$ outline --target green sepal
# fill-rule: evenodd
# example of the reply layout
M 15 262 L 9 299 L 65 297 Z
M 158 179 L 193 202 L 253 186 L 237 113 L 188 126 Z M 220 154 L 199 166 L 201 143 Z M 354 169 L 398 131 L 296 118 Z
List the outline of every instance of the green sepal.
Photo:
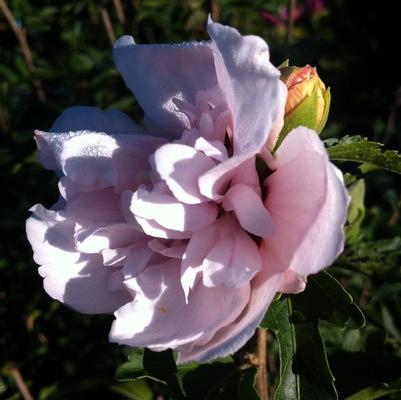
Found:
M 317 113 L 318 97 L 317 92 L 319 89 L 317 85 L 316 85 L 312 94 L 304 98 L 295 109 L 294 109 L 285 117 L 284 121 L 284 125 L 280 133 L 274 150 L 276 150 L 280 145 L 291 130 L 299 126 L 303 126 L 311 129 L 316 130 Z
M 316 132 L 320 134 L 323 130 L 326 124 L 328 117 L 330 108 L 331 100 L 331 96 L 330 87 L 328 87 L 326 91 L 324 93 L 324 103 L 325 107 L 323 112 L 321 121 L 316 130 Z

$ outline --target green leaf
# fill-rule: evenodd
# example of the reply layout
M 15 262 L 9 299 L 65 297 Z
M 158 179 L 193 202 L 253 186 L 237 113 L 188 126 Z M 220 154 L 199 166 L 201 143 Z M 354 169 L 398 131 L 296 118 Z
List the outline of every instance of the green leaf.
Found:
M 329 367 L 323 341 L 320 336 L 317 319 L 308 318 L 309 321 L 300 321 L 296 316 L 298 306 L 296 300 L 298 296 L 284 296 L 272 303 L 264 319 L 263 324 L 273 330 L 278 340 L 280 364 L 279 382 L 274 395 L 274 400 L 281 400 L 322 399 L 329 400 L 338 398 L 334 383 L 334 379 Z
M 245 370 L 241 375 L 239 381 L 239 399 L 254 400 L 260 400 L 259 396 L 256 391 L 255 386 L 255 382 L 257 369 L 254 366 Z
M 153 400 L 154 397 L 152 392 L 147 384 L 144 380 L 139 380 L 132 382 L 121 382 L 117 384 L 112 386 L 110 390 L 113 392 L 118 394 L 124 398 L 134 400 Z
M 180 400 L 185 398 L 177 377 L 177 368 L 172 350 L 169 349 L 161 352 L 154 352 L 146 348 L 145 347 L 143 358 L 143 365 L 145 370 L 153 377 L 162 382 L 165 382 L 169 389 L 174 395 L 174 399 Z
M 354 244 L 348 247 L 340 257 L 336 260 L 336 265 L 342 267 L 345 271 L 356 270 L 361 272 L 366 275 L 378 274 L 383 276 L 387 276 L 393 282 L 397 282 L 401 280 L 401 271 L 399 267 L 401 260 L 401 237 L 396 237 L 389 239 L 385 239 L 359 243 Z
M 374 167 L 387 170 L 401 175 L 401 156 L 396 150 L 383 150 L 382 144 L 367 140 L 369 139 L 358 136 L 346 136 L 336 144 L 327 148 L 327 150 L 331 160 L 356 162 L 364 164 L 369 164 Z
M 182 375 L 182 380 L 185 393 L 188 399 L 193 400 L 235 400 L 240 399 L 238 396 L 238 380 L 241 373 L 233 362 L 212 362 L 214 363 L 199 365 L 186 371 Z M 178 367 L 180 369 L 186 365 Z
M 120 381 L 134 381 L 138 379 L 142 379 L 148 376 L 148 375 L 145 371 L 143 364 L 143 351 L 138 349 L 133 350 L 128 356 L 128 361 L 122 364 L 117 368 L 116 373 L 116 379 Z
M 346 398 L 345 400 L 373 400 L 381 398 L 392 394 L 401 393 L 401 380 L 397 380 L 388 384 L 386 383 L 379 384 L 372 386 L 366 388 Z
M 339 282 L 326 272 L 323 271 L 316 275 L 310 276 L 305 291 L 299 295 L 284 296 L 272 303 L 261 324 L 262 327 L 269 328 L 275 332 L 279 346 L 280 368 L 280 379 L 275 395 L 274 400 L 295 399 L 337 399 L 337 394 L 334 384 L 334 378 L 331 373 L 318 325 L 319 320 L 327 321 L 340 327 L 359 328 L 363 326 L 365 322 L 364 316 L 360 310 L 354 303 L 352 298 Z
M 381 304 L 382 317 L 383 325 L 386 331 L 392 335 L 394 339 L 395 339 L 399 342 L 401 342 L 401 335 L 397 327 L 393 317 L 388 308 L 385 304 Z
M 344 327 L 356 329 L 363 327 L 365 323 L 365 319 L 360 309 L 354 302 L 352 297 L 337 280 L 324 270 L 318 274 L 310 276 L 304 292 L 294 297 L 297 304 L 297 317 L 302 320 L 306 321 L 316 319 L 327 321 L 340 327 Z
M 374 342 L 379 347 L 384 347 L 385 335 L 383 331 L 371 325 L 366 327 L 363 329 L 353 329 L 336 327 L 332 324 L 325 321 L 319 321 L 319 329 L 326 346 L 328 349 L 339 351 L 339 350 L 352 353 L 363 352 L 367 352 Z

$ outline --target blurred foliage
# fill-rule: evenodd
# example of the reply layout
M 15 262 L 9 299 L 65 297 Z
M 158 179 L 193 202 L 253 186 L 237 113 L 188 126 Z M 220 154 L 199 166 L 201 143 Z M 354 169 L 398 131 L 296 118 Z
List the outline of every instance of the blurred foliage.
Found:
M 138 43 L 172 42 L 207 39 L 205 24 L 209 11 L 215 19 L 238 28 L 243 34 L 259 34 L 269 43 L 272 59 L 276 66 L 289 57 L 291 65 L 313 64 L 332 93 L 331 112 L 323 136 L 329 138 L 357 134 L 385 144 L 386 148 L 401 148 L 401 76 L 398 63 L 394 62 L 394 43 L 401 33 L 396 3 L 386 2 L 369 5 L 364 1 L 326 0 L 323 9 L 314 10 L 305 6 L 313 2 L 298 0 L 297 4 L 303 7 L 289 38 L 284 16 L 287 0 L 181 0 L 133 0 L 121 1 L 123 16 L 118 8 L 119 1 L 72 0 L 68 2 L 57 0 L 13 0 L 7 2 L 18 25 L 26 32 L 35 68 L 33 73 L 27 65 L 20 46 L 6 19 L 0 12 L 0 163 L 3 192 L 0 220 L 3 233 L 0 248 L 0 399 L 21 399 L 14 373 L 18 370 L 35 399 L 126 398 L 130 399 L 179 398 L 181 390 L 193 399 L 233 398 L 232 389 L 242 398 L 253 398 L 254 368 L 239 371 L 233 360 L 216 363 L 211 370 L 204 366 L 189 365 L 186 370 L 167 364 L 167 371 L 152 371 L 152 356 L 143 364 L 131 356 L 128 374 L 142 370 L 174 380 L 175 393 L 153 380 L 114 381 L 114 371 L 125 359 L 124 350 L 107 342 L 107 333 L 112 317 L 82 316 L 53 301 L 45 294 L 24 233 L 24 223 L 30 206 L 41 200 L 48 207 L 56 200 L 56 179 L 36 163 L 35 150 L 32 134 L 34 129 L 46 130 L 65 107 L 78 104 L 120 109 L 137 119 L 141 117 L 141 111 L 114 68 L 111 55 L 110 35 L 132 34 Z M 354 298 L 366 317 L 366 327 L 335 326 L 315 315 L 312 329 L 323 337 L 339 398 L 360 399 L 400 399 L 401 354 L 401 274 L 400 177 L 364 164 L 354 164 L 344 156 L 337 162 L 346 175 L 353 200 L 347 226 L 348 241 L 345 251 L 330 271 Z M 270 336 L 268 350 L 270 388 L 277 386 L 278 344 Z M 113 32 L 106 32 L 101 10 L 108 12 Z M 47 101 L 40 101 L 36 82 L 40 81 Z M 201 385 L 212 378 L 216 379 L 212 392 Z M 372 145 L 368 150 L 379 159 L 377 147 Z

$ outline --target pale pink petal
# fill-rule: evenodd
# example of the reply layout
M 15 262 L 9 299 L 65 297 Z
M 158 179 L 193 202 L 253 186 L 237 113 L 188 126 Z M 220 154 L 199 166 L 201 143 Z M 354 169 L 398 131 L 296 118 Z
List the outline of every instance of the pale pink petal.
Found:
M 169 136 L 178 138 L 184 129 L 189 128 L 188 120 L 185 115 L 177 111 L 173 98 L 195 105 L 195 93 L 214 87 L 217 83 L 212 51 L 209 43 L 203 42 L 184 43 L 180 45 L 137 45 L 131 36 L 123 36 L 115 43 L 113 53 L 115 63 L 126 84 L 134 94 L 145 113 L 146 119 L 150 121 L 158 135 L 162 133 Z
M 68 133 L 81 131 L 100 132 L 108 134 L 128 134 L 130 135 L 143 133 L 143 131 L 126 115 L 116 110 L 103 111 L 94 107 L 71 107 L 64 110 L 52 126 L 49 133 L 45 133 L 38 131 L 35 137 L 38 146 L 39 154 L 39 159 L 45 168 L 56 170 L 61 167 L 57 161 L 58 155 L 54 154 L 53 143 L 59 143 L 62 138 L 58 138 L 58 134 L 64 135 Z M 51 147 L 49 142 L 53 142 Z
M 86 193 L 81 193 L 66 204 L 63 214 L 72 219 L 78 219 L 82 221 L 88 221 L 91 223 L 103 223 L 103 224 L 124 222 L 124 217 L 119 206 L 120 198 L 114 192 L 112 188 Z
M 80 255 L 75 248 L 73 239 L 74 229 L 74 221 L 68 220 L 58 212 L 52 210 L 48 210 L 38 203 L 29 210 L 34 214 L 27 220 L 26 227 L 26 231 L 28 239 L 34 251 L 33 258 L 36 263 L 41 265 L 50 263 L 59 257 L 67 264 L 72 264 L 77 261 Z
M 296 294 L 301 292 L 305 290 L 306 285 L 306 281 L 292 270 L 290 269 L 286 269 L 283 275 L 283 279 L 282 280 L 279 288 L 278 291 L 282 293 L 292 294 Z
M 200 136 L 206 139 L 212 139 L 214 131 L 214 123 L 212 118 L 208 113 L 204 112 L 203 112 L 200 117 L 199 124 L 199 130 Z
M 117 291 L 124 289 L 123 284 L 124 279 L 124 275 L 122 269 L 117 269 L 110 273 L 110 275 L 107 281 L 107 289 L 112 292 Z
M 166 183 L 176 198 L 183 203 L 192 204 L 202 203 L 208 200 L 199 192 L 198 177 L 215 166 L 215 162 L 203 153 L 189 146 L 178 144 L 167 144 L 158 149 L 154 155 L 154 160 L 155 168 L 159 175 Z
M 44 287 L 46 291 L 51 297 L 68 305 L 81 313 L 90 314 L 110 313 L 114 311 L 124 304 L 130 301 L 131 297 L 123 286 L 117 291 L 109 292 L 108 285 L 110 275 L 113 271 L 108 267 L 103 266 L 101 256 L 94 254 L 81 256 L 78 262 L 68 265 L 56 259 L 53 264 L 46 264 L 39 268 L 39 273 L 44 279 Z
M 184 253 L 181 266 L 181 282 L 186 298 L 188 297 L 189 292 L 194 286 L 203 268 L 203 262 L 206 256 L 219 238 L 218 226 L 217 223 L 206 227 L 198 231 L 193 233 Z
M 149 248 L 154 252 L 156 252 L 167 257 L 182 259 L 186 249 L 186 245 L 185 241 L 178 240 L 174 241 L 169 241 L 157 239 L 153 239 L 148 242 Z
M 135 244 L 133 245 L 120 248 L 110 249 L 107 248 L 102 250 L 101 252 L 103 259 L 103 264 L 106 266 L 123 266 L 127 257 L 131 251 L 131 247 L 137 245 Z
M 212 203 L 208 203 L 189 205 L 178 202 L 174 197 L 170 195 L 160 194 L 156 191 L 149 192 L 145 189 L 140 187 L 132 196 L 130 208 L 131 212 L 137 217 L 153 220 L 157 223 L 165 228 L 182 232 L 189 231 L 196 231 L 207 225 L 213 223 L 217 216 L 218 210 L 217 206 Z
M 136 278 L 125 283 L 135 295 L 135 300 L 121 308 L 115 313 L 116 319 L 113 324 L 110 336 L 110 341 L 137 347 L 146 346 L 153 350 L 160 351 L 170 347 L 174 348 L 201 338 L 205 335 L 212 334 L 222 327 L 234 321 L 246 305 L 249 299 L 249 284 L 237 289 L 230 289 L 223 286 L 214 288 L 207 288 L 199 282 L 195 289 L 191 292 L 188 304 L 179 283 L 180 269 L 180 264 L 178 260 L 171 260 L 159 265 L 150 266 Z
M 280 72 L 269 62 L 269 50 L 267 45 L 261 38 L 254 36 L 241 36 L 236 29 L 208 21 L 208 32 L 211 37 L 218 82 L 225 96 L 228 107 L 232 114 L 234 149 L 234 155 L 248 155 L 257 153 L 267 140 L 273 124 L 278 114 L 279 82 Z
M 279 112 L 279 73 L 269 61 L 269 52 L 266 43 L 261 39 L 255 36 L 241 36 L 237 30 L 215 23 L 209 22 L 208 29 L 212 42 L 218 81 L 227 101 L 228 107 L 232 114 L 232 124 L 234 156 L 204 174 L 199 181 L 201 193 L 207 197 L 216 200 L 220 198 L 229 181 L 234 176 L 234 169 L 260 151 L 266 142 L 270 132 Z
M 217 117 L 214 123 L 214 137 L 222 143 L 224 142 L 227 129 L 227 127 L 231 119 L 230 111 L 226 110 L 226 111 L 221 112 Z
M 105 111 L 95 107 L 79 106 L 66 108 L 53 124 L 49 131 L 57 133 L 80 131 L 104 132 L 110 135 L 119 134 L 135 135 L 136 134 L 142 134 L 145 132 L 137 125 L 125 114 L 117 110 L 113 109 Z
M 268 140 L 266 144 L 267 149 L 271 151 L 273 150 L 278 139 L 281 131 L 284 125 L 285 108 L 288 92 L 286 85 L 280 80 L 279 83 L 279 104 L 278 113 L 276 118 L 272 126 Z
M 257 245 L 241 228 L 237 222 L 230 216 L 226 215 L 217 221 L 219 236 L 216 242 L 204 258 L 202 266 L 204 285 L 208 287 L 214 287 L 222 284 L 228 287 L 240 287 L 249 282 L 252 278 L 261 268 L 261 261 Z
M 100 189 L 113 185 L 115 178 L 115 172 L 112 165 L 111 155 L 119 147 L 114 138 L 106 134 L 102 133 L 83 131 L 56 134 L 36 131 L 35 135 L 38 145 L 41 160 L 47 168 L 55 169 L 60 168 L 64 174 L 72 181 L 79 184 L 95 186 Z M 45 160 L 49 159 L 48 152 L 52 153 L 56 167 L 52 163 L 45 165 Z
M 294 270 L 298 275 L 303 276 L 314 273 L 331 264 L 343 248 L 343 225 L 345 221 L 348 202 L 348 196 L 344 187 L 341 174 L 329 161 L 323 146 L 317 134 L 305 128 L 298 128 L 289 133 L 277 152 L 275 162 L 279 168 L 265 180 L 267 195 L 265 204 L 273 220 L 275 227 L 274 235 L 266 239 L 267 247 L 283 265 Z
M 238 184 L 231 187 L 226 194 L 222 204 L 226 211 L 234 211 L 235 214 L 241 226 L 250 233 L 263 238 L 270 236 L 274 229 L 272 220 L 259 195 L 254 192 L 249 186 L 242 184 Z
M 79 251 L 86 253 L 95 253 L 100 252 L 105 249 L 124 247 L 139 240 L 143 240 L 145 236 L 142 232 L 138 231 L 128 224 L 124 223 L 119 223 L 115 224 L 112 224 L 102 227 L 97 226 L 88 228 L 80 226 L 81 225 L 76 226 L 74 238 L 75 239 L 76 247 Z
M 234 186 L 238 184 L 243 184 L 251 188 L 254 192 L 260 196 L 261 192 L 260 181 L 256 167 L 256 160 L 254 156 L 246 161 L 241 163 L 241 164 L 237 169 L 236 167 L 235 173 L 232 178 L 230 182 L 230 187 Z
M 61 169 L 62 173 L 73 183 L 77 186 L 77 191 L 86 192 L 114 186 L 117 194 L 129 189 L 135 189 L 140 184 L 150 182 L 150 171 L 149 156 L 160 146 L 165 143 L 164 139 L 156 138 L 146 135 L 122 135 L 118 134 L 111 136 L 104 133 L 85 131 L 78 131 L 63 133 L 51 133 L 36 131 L 35 138 L 38 144 L 40 158 L 47 168 L 56 169 Z
M 236 351 L 248 341 L 254 333 L 279 287 L 282 279 L 282 266 L 278 264 L 276 260 L 270 258 L 270 254 L 266 256 L 263 243 L 261 248 L 262 264 L 262 269 L 255 276 L 251 283 L 251 295 L 247 306 L 233 323 L 227 325 L 215 333 L 211 340 L 205 343 L 200 339 L 199 344 L 188 348 L 178 348 L 179 355 L 177 361 L 179 364 L 191 361 L 198 361 L 202 362 L 211 360 L 218 357 L 223 357 L 232 354 Z
M 83 255 L 74 249 L 73 237 L 74 231 L 73 223 L 65 219 L 57 212 L 47 210 L 40 206 L 36 206 L 32 208 L 33 214 L 27 221 L 26 227 L 27 235 L 33 249 L 35 262 L 41 265 L 39 272 L 44 279 L 44 287 L 47 293 L 55 299 L 63 302 L 80 312 L 94 314 L 112 312 L 129 301 L 129 295 L 124 288 L 116 292 L 108 292 L 107 285 L 111 270 L 103 266 L 101 256 L 97 255 Z
M 277 169 L 286 164 L 298 156 L 301 152 L 311 152 L 319 154 L 327 159 L 327 152 L 322 141 L 319 138 L 318 134 L 314 131 L 305 127 L 301 126 L 294 129 L 288 134 L 289 138 L 286 138 L 276 151 L 274 158 L 270 162 L 269 167 L 274 170 Z
M 147 241 L 144 241 L 142 244 L 131 249 L 131 251 L 128 255 L 123 269 L 124 279 L 130 279 L 135 277 L 141 273 L 145 268 L 152 256 L 153 252 L 147 245 Z
M 117 135 L 115 138 L 118 144 L 118 148 L 114 151 L 112 156 L 115 173 L 114 189 L 116 193 L 120 194 L 127 190 L 135 190 L 139 185 L 149 183 L 151 168 L 149 162 L 149 156 L 159 147 L 166 142 L 164 139 L 154 137 L 147 135 Z
M 203 152 L 207 156 L 216 160 L 217 161 L 222 162 L 228 159 L 227 151 L 223 143 L 219 141 L 209 141 L 203 138 L 204 137 L 199 137 L 196 141 L 194 146 L 196 150 Z
M 162 226 L 153 220 L 149 220 L 136 216 L 135 217 L 136 221 L 147 235 L 152 236 L 157 238 L 172 239 L 185 239 L 191 237 L 192 232 L 186 231 L 178 231 L 166 228 Z
M 60 194 L 67 202 L 71 200 L 77 195 L 82 192 L 79 186 L 73 182 L 68 178 L 64 176 L 59 180 L 58 185 L 58 187 Z
M 242 156 L 231 157 L 227 160 L 219 164 L 199 177 L 199 187 L 202 195 L 210 199 L 217 201 L 221 200 L 231 181 L 231 180 L 238 170 L 241 164 L 249 160 L 250 156 L 246 155 Z

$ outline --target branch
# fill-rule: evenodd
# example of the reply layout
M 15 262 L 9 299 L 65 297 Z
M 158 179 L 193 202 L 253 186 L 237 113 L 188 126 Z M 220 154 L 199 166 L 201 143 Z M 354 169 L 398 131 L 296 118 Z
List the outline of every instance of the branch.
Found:
M 123 24 L 126 22 L 126 19 L 123 7 L 121 1 L 122 0 L 113 0 L 113 2 L 116 12 L 119 22 Z
M 10 368 L 10 373 L 14 380 L 23 399 L 26 400 L 34 400 L 34 399 L 27 386 L 19 370 L 16 366 L 14 366 Z
M 256 335 L 257 343 L 256 354 L 258 362 L 256 378 L 256 389 L 258 393 L 261 400 L 268 400 L 269 396 L 268 397 L 267 374 L 266 349 L 267 335 L 266 329 L 262 328 L 257 328 Z
M 20 45 L 23 55 L 26 64 L 28 69 L 32 73 L 36 72 L 34 67 L 32 53 L 28 43 L 25 29 L 19 26 L 9 8 L 4 0 L 0 0 L 0 8 L 18 41 Z M 37 96 L 42 103 L 46 103 L 47 98 L 40 80 L 36 78 L 33 78 L 33 82 L 36 92 Z

